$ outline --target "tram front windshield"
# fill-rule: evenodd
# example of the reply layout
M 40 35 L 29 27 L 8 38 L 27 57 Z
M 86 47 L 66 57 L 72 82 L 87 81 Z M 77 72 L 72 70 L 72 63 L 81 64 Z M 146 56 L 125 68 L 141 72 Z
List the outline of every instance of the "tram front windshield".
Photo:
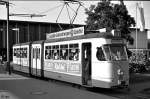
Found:
M 105 57 L 106 60 L 111 61 L 123 60 L 127 60 L 128 59 L 126 50 L 125 46 L 120 44 L 121 45 L 115 44 L 111 45 L 113 44 L 107 44 L 109 45 L 104 45 L 103 48 L 104 53 Z

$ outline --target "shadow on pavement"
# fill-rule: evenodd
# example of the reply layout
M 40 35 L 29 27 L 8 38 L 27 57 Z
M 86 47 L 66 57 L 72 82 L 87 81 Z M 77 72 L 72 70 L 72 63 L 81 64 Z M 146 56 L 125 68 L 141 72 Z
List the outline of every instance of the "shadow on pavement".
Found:
M 150 73 L 136 73 L 134 74 L 130 74 L 130 84 L 141 83 L 142 83 L 150 81 Z

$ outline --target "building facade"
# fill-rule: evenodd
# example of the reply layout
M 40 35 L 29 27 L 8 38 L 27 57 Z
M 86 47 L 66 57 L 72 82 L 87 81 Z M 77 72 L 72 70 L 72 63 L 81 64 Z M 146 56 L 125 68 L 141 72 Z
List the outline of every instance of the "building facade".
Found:
M 140 31 L 140 29 L 137 29 L 137 30 L 134 28 L 130 28 L 131 34 L 132 38 L 133 36 L 134 41 L 133 45 L 127 44 L 129 45 L 127 45 L 129 49 L 133 50 L 134 49 L 140 49 L 147 50 L 148 48 L 148 42 L 147 31 L 149 30 L 145 29 L 145 31 Z
M 41 22 L 25 21 L 10 20 L 9 23 L 9 45 L 10 49 L 12 48 L 13 44 L 29 42 L 33 41 L 44 40 L 46 39 L 46 33 L 50 33 L 59 31 L 63 29 L 63 30 L 75 27 L 79 27 L 84 25 L 75 24 L 75 25 L 59 23 L 55 23 Z M 0 20 L 0 55 L 6 53 L 7 43 L 7 21 L 5 20 Z
M 129 63 L 133 64 L 137 64 L 137 66 L 146 66 L 144 65 L 149 66 L 146 64 L 148 64 L 150 56 L 150 51 L 148 47 L 148 38 L 147 33 L 148 35 L 148 29 L 143 30 L 145 31 L 140 31 L 140 29 L 131 28 L 131 35 L 134 39 L 134 41 L 133 45 L 129 45 L 129 44 L 127 45 L 128 49 L 132 52 L 132 57 L 129 58 Z M 143 69 L 140 69 L 140 67 L 135 67 L 134 65 L 130 65 L 134 67 L 131 68 L 135 70 L 138 70 L 133 72 L 138 72 L 139 69 L 139 71 Z M 143 67 L 143 68 L 147 69 L 144 67 Z

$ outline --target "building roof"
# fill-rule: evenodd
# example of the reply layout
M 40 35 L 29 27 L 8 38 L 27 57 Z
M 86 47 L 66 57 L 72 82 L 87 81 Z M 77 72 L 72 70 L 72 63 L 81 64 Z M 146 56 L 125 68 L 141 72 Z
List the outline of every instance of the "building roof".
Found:
M 63 23 L 58 23 L 48 22 L 44 22 L 32 21 L 28 21 L 16 20 L 10 20 L 8 21 L 13 22 L 26 23 L 33 23 L 46 24 L 57 24 L 55 25 L 59 24 L 62 25 L 60 24 L 65 25 L 69 25 L 71 24 Z M 75 25 L 79 25 L 82 26 L 80 25 L 84 26 L 86 25 L 80 24 L 72 24 Z M 2 19 L 0 19 L 0 21 L 6 21 L 8 20 Z

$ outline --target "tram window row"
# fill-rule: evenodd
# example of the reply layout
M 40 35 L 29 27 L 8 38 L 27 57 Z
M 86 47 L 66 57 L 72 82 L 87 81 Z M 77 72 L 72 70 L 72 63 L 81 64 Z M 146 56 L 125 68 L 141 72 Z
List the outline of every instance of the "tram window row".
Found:
M 27 50 L 27 48 L 14 48 L 14 56 L 16 56 L 16 58 L 27 58 L 27 53 L 28 55 Z
M 64 45 L 59 45 L 45 46 L 45 59 L 60 60 L 69 60 L 78 61 L 79 59 L 79 44 L 62 44 Z

